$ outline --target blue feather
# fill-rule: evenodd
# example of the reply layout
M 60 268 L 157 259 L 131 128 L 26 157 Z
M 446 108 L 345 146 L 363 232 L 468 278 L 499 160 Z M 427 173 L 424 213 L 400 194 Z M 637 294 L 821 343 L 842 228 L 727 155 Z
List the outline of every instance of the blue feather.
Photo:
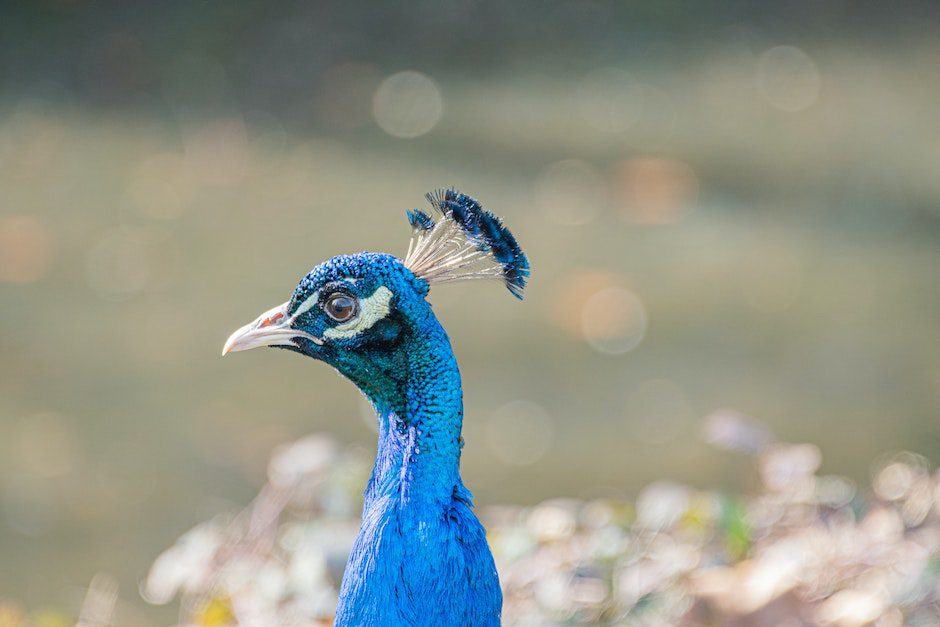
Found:
M 434 221 L 428 214 L 418 209 L 415 209 L 411 211 L 405 211 L 409 222 L 413 229 L 423 231 L 430 231 L 434 226 Z
M 502 276 L 507 287 L 516 297 L 522 299 L 530 272 L 529 260 L 510 230 L 506 228 L 499 217 L 484 209 L 477 200 L 452 188 L 428 193 L 426 197 L 432 206 L 446 219 L 453 220 L 461 229 L 467 238 L 473 242 L 479 250 L 490 252 L 502 266 Z

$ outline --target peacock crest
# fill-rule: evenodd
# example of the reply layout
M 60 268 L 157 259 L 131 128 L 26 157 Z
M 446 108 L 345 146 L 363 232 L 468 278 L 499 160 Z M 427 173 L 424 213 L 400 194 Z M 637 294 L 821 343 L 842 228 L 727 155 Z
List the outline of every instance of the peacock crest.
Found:
M 432 284 L 478 279 L 501 279 L 513 295 L 521 300 L 530 270 L 528 258 L 521 249 L 512 233 L 504 226 L 500 218 L 487 211 L 474 199 L 451 188 L 429 192 L 426 197 L 433 210 L 433 215 L 417 209 L 406 213 L 413 230 L 413 235 L 403 264 L 415 275 Z

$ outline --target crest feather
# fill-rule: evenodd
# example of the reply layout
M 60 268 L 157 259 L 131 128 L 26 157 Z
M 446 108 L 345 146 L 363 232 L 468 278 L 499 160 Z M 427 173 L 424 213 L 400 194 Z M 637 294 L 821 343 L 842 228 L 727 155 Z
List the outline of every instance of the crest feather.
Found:
M 428 214 L 416 208 L 415 210 L 406 212 L 410 224 L 415 231 L 426 231 L 432 229 L 434 225 L 434 222 Z
M 425 195 L 438 218 L 436 222 L 430 215 L 417 209 L 406 214 L 414 231 L 404 263 L 415 275 L 424 279 L 430 284 L 485 278 L 502 279 L 512 294 L 521 299 L 530 271 L 528 258 L 521 249 L 512 233 L 503 224 L 499 217 L 483 209 L 478 201 L 451 188 L 436 190 Z

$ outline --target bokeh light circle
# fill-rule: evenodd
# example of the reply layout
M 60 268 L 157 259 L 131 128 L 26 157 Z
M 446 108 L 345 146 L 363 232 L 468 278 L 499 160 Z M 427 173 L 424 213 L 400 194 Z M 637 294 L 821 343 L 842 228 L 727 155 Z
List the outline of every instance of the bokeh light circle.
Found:
M 378 125 L 388 134 L 400 138 L 414 138 L 424 135 L 433 129 L 439 121 L 443 112 L 443 100 L 439 89 L 435 81 L 425 74 L 414 71 L 403 71 L 387 77 L 378 87 L 373 98 L 373 115 Z
M 630 159 L 614 165 L 610 171 L 612 193 L 617 210 L 623 219 L 636 224 L 669 224 L 677 222 L 696 205 L 699 192 L 699 179 L 690 165 L 680 160 L 648 157 Z
M 821 76 L 815 63 L 809 55 L 799 48 L 787 45 L 770 48 L 763 53 L 758 61 L 757 78 L 757 86 L 759 91 L 772 106 L 784 111 L 794 112 L 803 110 L 814 104 L 819 95 L 821 87 Z
M 625 353 L 637 347 L 644 337 L 647 326 L 647 316 L 645 308 L 641 300 L 629 290 L 618 287 L 610 287 L 601 290 L 589 297 L 582 308 L 581 323 L 583 338 L 598 352 L 612 355 Z
M 929 473 L 930 464 L 924 457 L 908 452 L 901 452 L 885 455 L 874 464 L 872 476 L 872 487 L 877 496 L 886 501 L 897 501 L 910 498 L 911 495 L 917 492 L 918 485 Z
M 501 405 L 489 418 L 486 428 L 488 444 L 494 453 L 505 463 L 518 466 L 525 466 L 535 463 L 545 455 L 551 447 L 554 436 L 554 427 L 551 417 L 540 405 L 527 400 L 518 400 Z

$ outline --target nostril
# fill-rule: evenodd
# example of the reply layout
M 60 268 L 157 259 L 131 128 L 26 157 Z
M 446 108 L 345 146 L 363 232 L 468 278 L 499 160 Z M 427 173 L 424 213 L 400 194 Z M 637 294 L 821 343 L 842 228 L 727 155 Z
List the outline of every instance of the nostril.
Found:
M 279 312 L 261 321 L 257 328 L 263 328 L 269 326 L 278 322 L 284 318 L 284 313 Z

